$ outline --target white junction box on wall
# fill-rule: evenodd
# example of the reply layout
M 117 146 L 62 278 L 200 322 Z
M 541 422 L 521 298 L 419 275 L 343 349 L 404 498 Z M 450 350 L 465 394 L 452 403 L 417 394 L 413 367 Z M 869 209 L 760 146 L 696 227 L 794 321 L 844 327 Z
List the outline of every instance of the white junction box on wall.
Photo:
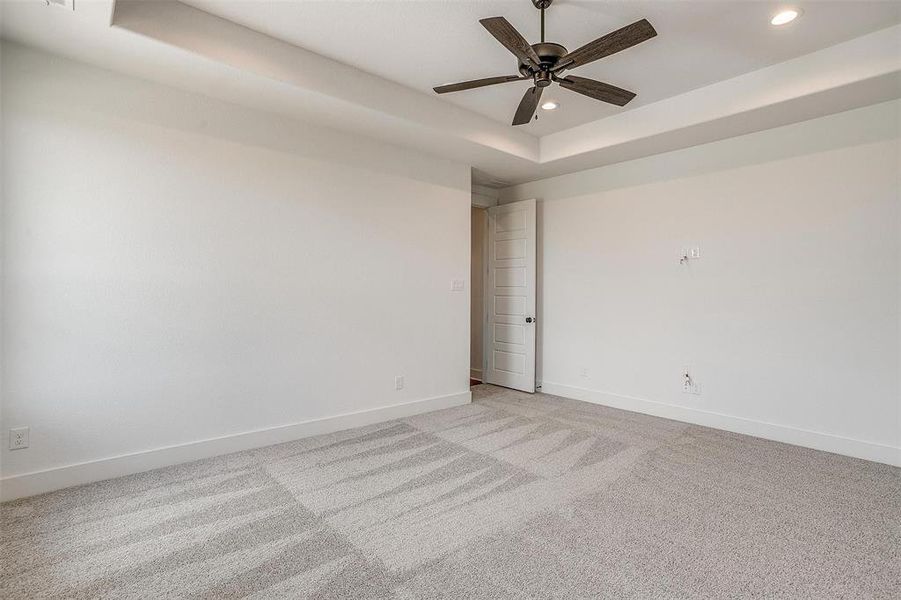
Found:
M 75 10 L 75 0 L 41 0 L 46 6 L 51 6 L 68 9 L 69 10 Z

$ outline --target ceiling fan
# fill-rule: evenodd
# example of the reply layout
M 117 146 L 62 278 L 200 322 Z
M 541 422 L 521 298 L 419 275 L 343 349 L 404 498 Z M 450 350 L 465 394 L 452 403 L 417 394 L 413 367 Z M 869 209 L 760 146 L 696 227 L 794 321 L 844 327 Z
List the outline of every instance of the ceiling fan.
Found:
M 439 94 L 460 91 L 491 85 L 516 81 L 532 80 L 535 85 L 526 91 L 516 111 L 512 125 L 521 125 L 530 122 L 539 104 L 543 89 L 554 82 L 565 88 L 592 98 L 619 106 L 623 106 L 633 99 L 636 94 L 609 84 L 586 78 L 574 76 L 560 77 L 562 71 L 576 68 L 636 45 L 657 35 L 656 31 L 645 18 L 599 38 L 571 52 L 559 44 L 545 41 L 544 13 L 554 0 L 531 0 L 541 13 L 541 42 L 530 45 L 520 33 L 503 17 L 491 17 L 479 21 L 498 41 L 519 59 L 518 69 L 521 75 L 499 76 L 439 86 L 432 89 Z

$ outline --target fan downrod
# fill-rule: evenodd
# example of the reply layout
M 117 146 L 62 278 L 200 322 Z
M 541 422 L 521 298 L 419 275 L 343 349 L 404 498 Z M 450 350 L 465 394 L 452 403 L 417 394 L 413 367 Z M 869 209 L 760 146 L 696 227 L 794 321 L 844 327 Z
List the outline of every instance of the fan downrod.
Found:
M 524 76 L 534 78 L 536 86 L 543 87 L 550 85 L 551 81 L 549 72 L 567 52 L 566 48 L 559 44 L 545 41 L 544 20 L 544 10 L 552 4 L 553 0 L 531 0 L 534 6 L 541 11 L 541 42 L 531 45 L 541 61 L 539 68 L 520 61 L 518 65 L 518 71 Z

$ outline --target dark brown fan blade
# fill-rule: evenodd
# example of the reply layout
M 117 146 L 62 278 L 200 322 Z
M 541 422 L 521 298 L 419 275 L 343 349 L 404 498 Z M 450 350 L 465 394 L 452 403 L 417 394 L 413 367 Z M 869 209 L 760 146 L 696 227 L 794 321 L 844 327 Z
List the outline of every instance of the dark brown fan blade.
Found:
M 595 99 L 610 103 L 619 106 L 623 106 L 632 100 L 637 95 L 627 90 L 605 83 L 590 79 L 576 76 L 569 76 L 556 80 L 562 87 Z
M 433 88 L 436 93 L 440 94 L 461 91 L 486 86 L 515 81 L 531 79 L 527 77 L 511 76 L 501 76 L 474 80 L 452 84 L 443 85 Z
M 515 126 L 529 123 L 537 108 L 542 94 L 543 88 L 535 86 L 526 91 L 516 111 L 512 124 Z
M 518 31 L 503 17 L 491 17 L 479 21 L 497 40 L 525 64 L 530 64 L 535 67 L 539 67 L 540 59 L 534 50 Z
M 645 18 L 595 40 L 567 54 L 559 60 L 554 70 L 569 69 L 584 65 L 599 59 L 613 54 L 638 44 L 658 35 L 653 27 Z

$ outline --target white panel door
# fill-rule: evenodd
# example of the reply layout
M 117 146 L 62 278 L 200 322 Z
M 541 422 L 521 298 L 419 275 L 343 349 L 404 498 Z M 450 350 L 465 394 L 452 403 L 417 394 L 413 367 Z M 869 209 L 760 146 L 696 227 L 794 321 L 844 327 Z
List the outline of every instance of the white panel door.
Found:
M 485 287 L 485 313 L 483 369 L 483 382 L 530 392 L 535 392 L 535 361 L 536 253 L 536 202 L 534 199 L 488 208 L 488 260 Z

